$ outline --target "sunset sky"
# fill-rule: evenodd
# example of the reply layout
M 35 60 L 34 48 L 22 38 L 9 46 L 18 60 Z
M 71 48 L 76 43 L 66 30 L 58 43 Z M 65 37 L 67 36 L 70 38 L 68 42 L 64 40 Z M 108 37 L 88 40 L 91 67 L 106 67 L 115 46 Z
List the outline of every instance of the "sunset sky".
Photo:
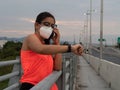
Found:
M 15 37 L 23 37 L 28 35 L 29 34 L 34 33 L 34 21 L 36 17 L 40 12 L 47 11 L 51 13 L 55 16 L 61 35 L 61 40 L 66 40 L 71 41 L 75 40 L 73 39 L 75 38 L 77 42 L 79 38 L 83 39 L 84 35 L 84 24 L 86 20 L 86 15 L 83 14 L 86 13 L 90 6 L 90 0 L 1 0 L 0 5 L 0 36 Z M 119 12 L 120 4 L 120 0 L 104 0 L 104 38 L 106 38 L 108 43 L 115 43 L 116 41 L 116 37 L 120 36 L 120 10 Z M 94 42 L 98 42 L 99 35 L 100 29 L 100 0 L 92 0 L 93 4 L 93 10 L 95 10 L 95 12 L 93 12 L 92 19 L 92 41 Z

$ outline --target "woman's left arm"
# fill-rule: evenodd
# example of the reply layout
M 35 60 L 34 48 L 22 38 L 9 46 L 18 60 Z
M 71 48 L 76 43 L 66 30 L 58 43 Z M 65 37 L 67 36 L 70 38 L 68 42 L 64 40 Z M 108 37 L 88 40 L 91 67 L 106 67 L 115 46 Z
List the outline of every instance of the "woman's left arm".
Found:
M 57 70 L 58 71 L 62 69 L 62 54 L 55 54 L 54 57 L 54 67 L 53 65 L 54 70 Z
M 54 58 L 54 70 L 61 70 L 62 68 L 62 54 L 60 53 L 56 54 L 55 54 L 53 58 Z M 60 34 L 58 29 L 56 28 L 54 29 L 55 35 L 53 38 L 53 41 L 54 45 L 60 45 Z

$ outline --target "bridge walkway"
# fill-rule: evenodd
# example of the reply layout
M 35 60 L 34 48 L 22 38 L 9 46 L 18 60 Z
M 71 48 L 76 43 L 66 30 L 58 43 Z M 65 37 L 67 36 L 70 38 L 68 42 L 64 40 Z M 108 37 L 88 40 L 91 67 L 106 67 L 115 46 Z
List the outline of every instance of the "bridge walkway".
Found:
M 77 80 L 76 85 L 76 89 L 74 90 L 111 90 L 113 89 L 109 88 L 108 84 L 103 80 L 104 79 L 100 77 L 90 65 L 91 64 L 88 64 L 86 60 L 81 56 L 79 58 L 78 64 L 79 62 L 78 66 L 77 77 L 76 82 Z

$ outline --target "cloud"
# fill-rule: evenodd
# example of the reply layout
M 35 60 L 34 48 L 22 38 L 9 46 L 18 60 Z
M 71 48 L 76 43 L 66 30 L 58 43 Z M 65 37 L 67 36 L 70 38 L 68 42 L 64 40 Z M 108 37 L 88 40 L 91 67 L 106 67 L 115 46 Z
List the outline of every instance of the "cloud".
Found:
M 25 31 L 21 30 L 0 30 L 0 36 L 15 37 L 22 37 L 32 33 L 34 32 L 31 30 L 23 30 Z
M 35 21 L 35 20 L 30 18 L 20 18 L 20 20 L 32 23 L 36 22 Z
M 61 21 L 63 20 L 59 21 L 56 21 L 57 24 L 67 26 L 80 26 L 81 24 L 81 22 L 79 21 L 71 21 L 73 20 L 69 21 L 71 20 L 65 21 Z
M 63 20 L 57 20 L 56 23 L 57 24 L 65 26 L 80 26 L 81 24 L 81 22 L 79 21 L 74 21 L 70 20 L 72 21 L 68 20 L 69 21 L 65 20 L 67 21 Z M 31 18 L 20 18 L 18 19 L 26 22 L 35 23 L 35 20 Z
M 103 24 L 103 33 L 106 34 L 120 34 L 120 30 L 118 29 L 120 29 L 119 22 L 115 21 L 104 21 Z M 100 22 L 98 21 L 92 21 L 92 33 L 98 35 L 99 35 L 100 31 Z M 89 26 L 88 29 L 89 31 Z
M 59 21 L 60 20 L 56 21 L 57 24 L 66 26 L 70 25 L 75 26 L 80 26 L 81 24 L 81 22 L 79 21 L 74 21 L 70 20 L 72 21 L 68 20 L 68 21 L 61 20 Z M 20 18 L 20 20 L 32 23 L 35 23 L 35 20 L 31 18 Z

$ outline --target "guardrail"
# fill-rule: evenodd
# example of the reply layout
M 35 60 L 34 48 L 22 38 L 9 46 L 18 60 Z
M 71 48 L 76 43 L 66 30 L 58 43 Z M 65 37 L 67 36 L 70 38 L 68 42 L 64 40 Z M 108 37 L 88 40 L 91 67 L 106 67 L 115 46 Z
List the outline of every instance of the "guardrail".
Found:
M 63 55 L 63 67 L 62 71 L 54 71 L 47 77 L 43 80 L 41 81 L 36 85 L 32 88 L 29 90 L 49 90 L 52 84 L 56 82 L 58 86 L 59 90 L 74 90 L 75 86 L 76 85 L 74 85 L 76 81 L 77 65 L 78 56 L 75 55 L 71 53 L 66 53 L 64 54 Z M 22 73 L 20 72 L 22 72 L 19 58 L 16 58 L 16 60 L 2 61 L 0 61 L 0 67 L 11 65 L 14 65 L 13 68 L 12 72 L 8 74 L 0 76 L 0 82 L 3 81 L 7 79 L 9 79 L 8 87 L 7 87 L 3 90 L 19 90 L 20 85 L 19 80 L 21 76 Z
M 2 61 L 0 61 L 0 67 L 9 66 L 10 65 L 14 65 L 13 68 L 12 72 L 5 75 L 0 76 L 0 82 L 5 80 L 9 79 L 8 87 L 7 87 L 3 90 L 15 90 L 13 89 L 17 90 L 19 87 L 20 86 L 19 81 L 21 74 L 21 67 L 19 57 L 17 57 L 16 60 Z

